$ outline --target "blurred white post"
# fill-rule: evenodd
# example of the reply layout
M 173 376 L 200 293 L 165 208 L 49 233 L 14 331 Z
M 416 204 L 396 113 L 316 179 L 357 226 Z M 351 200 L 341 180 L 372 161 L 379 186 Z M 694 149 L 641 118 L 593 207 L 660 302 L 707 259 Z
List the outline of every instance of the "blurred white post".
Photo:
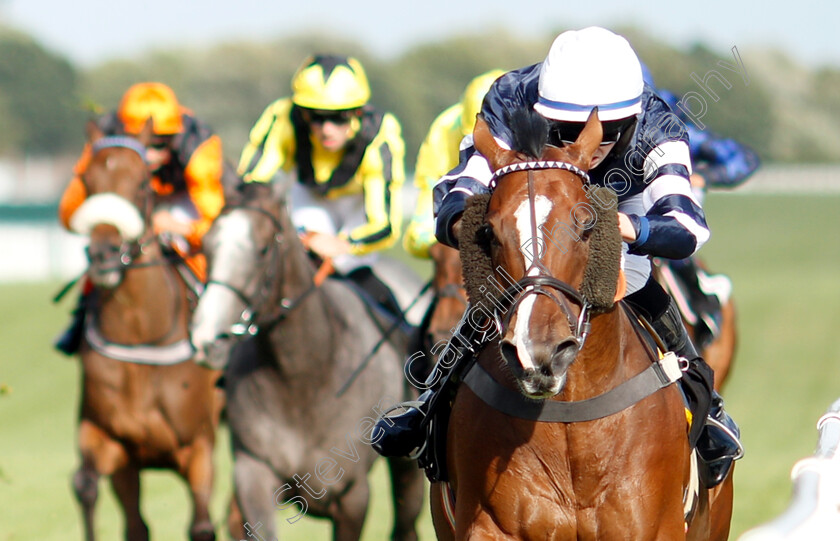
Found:
M 793 493 L 791 502 L 786 510 L 774 520 L 751 530 L 742 535 L 738 541 L 817 541 L 840 539 L 840 458 L 838 451 L 840 444 L 840 399 L 837 399 L 817 423 L 819 434 L 818 446 L 814 455 L 801 460 L 794 465 L 791 474 L 793 485 Z

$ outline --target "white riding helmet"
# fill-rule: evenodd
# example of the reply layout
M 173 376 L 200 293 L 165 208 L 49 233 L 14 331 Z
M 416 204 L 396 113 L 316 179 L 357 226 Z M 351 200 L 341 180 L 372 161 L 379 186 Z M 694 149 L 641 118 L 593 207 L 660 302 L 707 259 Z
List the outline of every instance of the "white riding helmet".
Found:
M 589 27 L 581 30 L 564 32 L 555 39 L 541 67 L 538 90 L 538 100 L 533 109 L 548 119 L 570 122 L 585 122 L 594 106 L 598 106 L 598 117 L 602 122 L 627 118 L 641 112 L 641 96 L 644 85 L 640 60 L 626 39 L 602 27 Z

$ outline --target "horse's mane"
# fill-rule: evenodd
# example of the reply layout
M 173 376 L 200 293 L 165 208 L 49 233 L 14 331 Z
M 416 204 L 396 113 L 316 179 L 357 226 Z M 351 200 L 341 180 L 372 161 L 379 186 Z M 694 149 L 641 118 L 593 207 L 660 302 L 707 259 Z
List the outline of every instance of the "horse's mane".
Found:
M 521 107 L 510 112 L 508 116 L 508 125 L 513 135 L 512 148 L 517 151 L 522 152 L 535 159 L 539 159 L 548 141 L 549 129 L 549 123 L 544 117 L 531 108 Z

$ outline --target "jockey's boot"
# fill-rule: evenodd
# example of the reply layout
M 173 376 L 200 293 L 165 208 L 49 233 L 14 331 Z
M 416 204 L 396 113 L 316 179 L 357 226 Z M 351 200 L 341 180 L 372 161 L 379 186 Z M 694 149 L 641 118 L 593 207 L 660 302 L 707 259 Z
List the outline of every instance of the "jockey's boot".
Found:
M 87 302 L 86 295 L 82 294 L 79 298 L 76 308 L 72 311 L 72 318 L 70 326 L 57 338 L 54 344 L 55 348 L 66 355 L 70 356 L 78 352 L 80 347 L 84 329 L 84 325 Z
M 455 344 L 455 340 L 451 339 L 448 347 L 455 349 L 442 351 L 421 388 L 426 389 L 417 400 L 402 403 L 391 409 L 391 411 L 401 408 L 407 411 L 393 416 L 385 416 L 386 412 L 378 419 L 372 433 L 373 449 L 383 456 L 390 457 L 403 457 L 411 455 L 423 448 L 426 438 L 426 431 L 423 426 L 423 421 L 431 412 L 435 398 L 443 389 L 453 389 L 450 376 L 453 371 L 460 371 L 465 359 L 472 358 L 467 348 Z M 457 328 L 456 333 L 460 334 L 464 326 L 469 309 L 468 308 Z
M 372 433 L 372 447 L 379 454 L 385 457 L 407 457 L 423 446 L 426 434 L 421 425 L 428 412 L 429 405 L 436 390 L 428 389 L 416 401 L 400 404 L 407 409 L 404 413 L 389 417 L 383 416 L 378 419 Z
M 680 381 L 694 419 L 706 418 L 704 424 L 693 423 L 689 436 L 691 444 L 695 445 L 705 467 L 700 469 L 706 488 L 711 488 L 724 480 L 732 467 L 733 462 L 743 456 L 743 448 L 739 440 L 741 430 L 723 408 L 723 399 L 713 388 L 714 375 L 712 370 L 698 354 L 687 334 L 675 302 L 671 300 L 667 310 L 657 319 L 651 322 L 653 327 L 670 351 L 685 359 L 688 365 Z

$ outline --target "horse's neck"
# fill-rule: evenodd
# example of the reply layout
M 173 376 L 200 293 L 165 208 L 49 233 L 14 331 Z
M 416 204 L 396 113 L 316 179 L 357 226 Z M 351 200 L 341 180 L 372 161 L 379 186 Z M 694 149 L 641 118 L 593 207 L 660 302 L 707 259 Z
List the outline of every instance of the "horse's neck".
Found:
M 306 250 L 291 222 L 285 209 L 279 218 L 283 226 L 285 238 L 284 243 L 289 247 L 284 254 L 282 263 L 283 271 L 278 274 L 278 280 L 272 294 L 271 306 L 281 306 L 292 302 L 292 309 L 282 315 L 282 321 L 272 327 L 269 338 L 278 354 L 277 360 L 288 369 L 294 369 L 294 364 L 301 364 L 301 368 L 308 369 L 319 363 L 332 359 L 333 331 L 336 327 L 336 313 L 339 309 L 331 300 L 326 287 L 317 286 L 313 288 L 316 271 Z
M 97 324 L 106 339 L 121 343 L 148 343 L 163 339 L 167 342 L 184 337 L 187 329 L 188 305 L 185 288 L 168 262 L 163 261 L 163 255 L 158 243 L 151 243 L 144 249 L 144 253 L 133 262 L 140 268 L 128 268 L 119 286 L 112 291 L 100 292 Z

